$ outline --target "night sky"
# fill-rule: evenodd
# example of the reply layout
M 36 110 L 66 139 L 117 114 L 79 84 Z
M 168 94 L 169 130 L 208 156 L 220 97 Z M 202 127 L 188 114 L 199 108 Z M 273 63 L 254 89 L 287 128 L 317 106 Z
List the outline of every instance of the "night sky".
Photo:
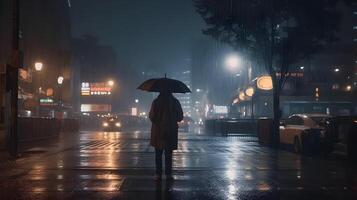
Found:
M 72 0 L 72 33 L 73 37 L 79 37 L 84 34 L 88 34 L 97 36 L 101 44 L 113 46 L 117 52 L 118 56 L 118 62 L 125 66 L 129 66 L 138 70 L 142 70 L 154 66 L 160 68 L 172 68 L 184 67 L 189 63 L 191 43 L 194 39 L 202 37 L 201 29 L 204 25 L 200 17 L 195 11 L 191 0 Z

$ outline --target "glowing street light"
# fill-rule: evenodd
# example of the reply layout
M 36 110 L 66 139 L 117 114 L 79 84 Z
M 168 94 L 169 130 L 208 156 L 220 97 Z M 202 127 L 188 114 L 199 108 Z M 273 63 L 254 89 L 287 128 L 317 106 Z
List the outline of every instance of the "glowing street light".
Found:
M 107 83 L 108 85 L 112 87 L 113 85 L 114 87 L 114 83 L 115 84 L 113 80 L 109 80 Z
M 37 71 L 41 71 L 43 68 L 43 63 L 41 62 L 36 62 L 34 66 L 35 66 L 35 70 Z
M 135 99 L 135 103 L 139 103 L 139 99 Z
M 351 85 L 347 85 L 346 87 L 346 91 L 351 91 L 352 90 L 352 86 Z
M 60 76 L 57 78 L 57 83 L 60 85 L 62 85 L 64 80 L 64 77 Z
M 254 91 L 255 92 L 253 87 L 250 87 L 245 90 L 245 95 L 249 97 L 252 97 L 254 95 Z
M 230 54 L 232 55 L 227 56 L 225 60 L 225 66 L 226 66 L 228 70 L 233 72 L 237 71 L 241 64 L 241 59 L 238 55 L 234 54 Z
M 339 72 L 341 70 L 339 68 L 335 68 L 334 71 L 335 72 Z

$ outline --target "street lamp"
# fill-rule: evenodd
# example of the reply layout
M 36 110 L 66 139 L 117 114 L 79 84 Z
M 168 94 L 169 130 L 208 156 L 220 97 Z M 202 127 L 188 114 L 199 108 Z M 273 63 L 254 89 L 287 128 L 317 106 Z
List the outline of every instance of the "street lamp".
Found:
M 61 113 L 62 116 L 62 87 L 61 87 L 64 81 L 64 77 L 63 76 L 59 76 L 57 79 L 58 87 L 58 104 L 59 110 Z
M 347 85 L 346 87 L 346 91 L 351 91 L 352 90 L 352 86 L 351 85 Z
M 339 72 L 341 70 L 339 68 L 335 68 L 334 71 L 335 72 Z
M 35 70 L 38 71 L 42 71 L 43 67 L 43 63 L 41 62 L 36 62 L 35 65 Z
M 135 103 L 139 103 L 139 99 L 135 99 Z
M 230 71 L 235 72 L 237 71 L 241 64 L 241 59 L 238 55 L 234 54 L 230 54 L 232 55 L 228 55 L 225 60 L 225 64 L 226 68 Z
M 108 85 L 112 87 L 113 85 L 114 87 L 114 83 L 115 84 L 113 80 L 109 80 L 107 83 Z
M 38 87 L 38 102 L 39 100 L 40 102 L 40 97 L 42 92 L 42 77 L 40 73 L 39 72 L 41 72 L 43 70 L 43 66 L 44 66 L 42 62 L 35 62 L 34 65 L 35 71 L 37 71 L 38 73 L 38 78 L 36 82 L 36 84 L 34 81 L 34 85 L 37 90 Z M 40 115 L 41 104 L 39 102 L 37 108 L 37 117 L 41 116 Z
M 62 85 L 64 80 L 64 77 L 60 76 L 57 78 L 57 83 L 60 85 Z

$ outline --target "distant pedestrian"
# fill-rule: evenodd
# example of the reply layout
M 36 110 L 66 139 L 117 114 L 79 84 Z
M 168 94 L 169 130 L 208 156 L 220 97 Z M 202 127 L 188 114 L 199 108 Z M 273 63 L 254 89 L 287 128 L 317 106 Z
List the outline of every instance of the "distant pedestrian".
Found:
M 178 122 L 182 121 L 183 117 L 183 113 L 181 105 L 179 101 L 169 92 L 161 92 L 157 98 L 153 102 L 150 110 L 149 117 L 152 123 L 151 132 L 151 139 L 150 143 L 155 149 L 155 155 L 156 173 L 155 180 L 160 181 L 162 177 L 162 154 L 165 153 L 165 175 L 168 180 L 172 180 L 172 156 L 173 150 L 176 150 L 178 146 Z

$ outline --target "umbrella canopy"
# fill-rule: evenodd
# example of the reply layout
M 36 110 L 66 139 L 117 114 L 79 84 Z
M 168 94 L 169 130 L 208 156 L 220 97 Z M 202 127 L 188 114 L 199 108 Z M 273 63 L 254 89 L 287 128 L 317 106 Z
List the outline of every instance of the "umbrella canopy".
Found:
M 151 79 L 147 80 L 141 84 L 141 85 L 137 88 L 145 91 L 154 92 L 162 92 L 181 93 L 187 93 L 191 92 L 187 85 L 182 82 L 178 80 L 166 78 L 154 78 L 156 79 Z

